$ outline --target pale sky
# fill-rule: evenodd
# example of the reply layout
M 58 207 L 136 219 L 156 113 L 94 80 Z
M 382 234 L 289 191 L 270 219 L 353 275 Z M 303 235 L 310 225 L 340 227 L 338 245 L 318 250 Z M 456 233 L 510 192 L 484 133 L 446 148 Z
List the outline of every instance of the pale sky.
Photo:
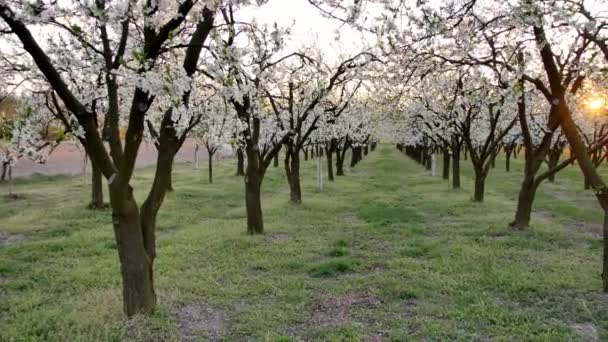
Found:
M 306 0 L 269 0 L 266 4 L 260 7 L 253 6 L 240 11 L 240 16 L 245 19 L 254 18 L 260 23 L 266 23 L 271 25 L 275 22 L 282 27 L 291 27 L 292 31 L 291 41 L 287 45 L 287 50 L 294 50 L 313 41 L 317 40 L 321 49 L 330 61 L 341 53 L 348 55 L 353 55 L 363 50 L 362 34 L 351 27 L 335 19 L 325 18 L 320 11 Z M 339 39 L 337 40 L 336 30 L 340 32 Z M 367 45 L 372 45 L 374 41 L 368 41 Z

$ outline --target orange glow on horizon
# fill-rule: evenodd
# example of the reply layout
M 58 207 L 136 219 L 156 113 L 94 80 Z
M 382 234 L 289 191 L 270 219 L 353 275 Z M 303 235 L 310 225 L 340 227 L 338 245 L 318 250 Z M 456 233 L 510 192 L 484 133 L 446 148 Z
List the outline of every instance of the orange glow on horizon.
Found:
M 595 97 L 590 99 L 587 101 L 587 107 L 592 110 L 595 111 L 596 111 L 604 107 L 605 107 L 605 100 L 599 97 Z

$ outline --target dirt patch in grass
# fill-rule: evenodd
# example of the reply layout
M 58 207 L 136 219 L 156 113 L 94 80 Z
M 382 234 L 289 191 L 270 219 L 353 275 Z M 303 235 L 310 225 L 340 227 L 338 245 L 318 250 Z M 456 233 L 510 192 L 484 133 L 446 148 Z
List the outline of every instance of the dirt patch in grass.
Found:
M 341 213 L 336 216 L 338 222 L 348 227 L 356 226 L 361 224 L 362 220 L 358 217 L 356 213 L 350 212 L 343 212 L 345 213 Z
M 602 238 L 602 229 L 603 229 L 601 224 L 593 223 L 578 221 L 569 221 L 564 224 L 564 228 L 568 230 L 575 230 L 583 232 L 591 235 L 595 238 Z
M 593 223 L 581 221 L 569 220 L 560 220 L 556 213 L 545 210 L 538 210 L 533 213 L 532 221 L 536 219 L 548 224 L 553 223 L 561 223 L 564 229 L 568 231 L 577 231 L 592 235 L 595 238 L 601 238 L 603 229 L 601 224 L 597 223 Z
M 317 326 L 338 325 L 343 323 L 352 321 L 355 317 L 354 316 L 355 311 L 360 310 L 377 309 L 383 302 L 380 298 L 374 296 L 358 294 L 352 294 L 338 297 L 331 297 L 321 300 L 313 311 L 312 317 L 310 323 Z
M 565 202 L 571 203 L 581 207 L 588 207 L 600 209 L 599 203 L 595 199 L 592 194 L 592 191 L 584 192 L 569 191 L 565 189 L 559 185 L 550 183 L 546 183 L 542 189 L 548 194 L 558 200 Z
M 299 333 L 309 329 L 320 329 L 325 330 L 340 326 L 345 324 L 357 326 L 362 334 L 361 341 L 372 342 L 386 341 L 390 333 L 383 325 L 381 316 L 386 315 L 385 301 L 381 298 L 370 294 L 355 293 L 346 295 L 326 297 L 318 300 L 316 305 L 312 309 L 311 315 L 304 325 L 296 329 L 294 336 L 301 336 Z M 406 320 L 411 317 L 415 316 L 414 308 L 416 304 L 415 299 L 407 299 L 403 305 L 403 314 L 398 315 Z
M 608 293 L 597 292 L 593 292 L 592 295 L 592 300 L 597 303 L 600 303 L 607 308 L 608 308 Z
M 225 313 L 204 303 L 194 303 L 179 308 L 176 312 L 177 327 L 182 341 L 197 341 L 201 340 L 201 335 L 205 336 L 210 341 L 220 341 L 225 332 L 227 321 Z
M 380 342 L 385 341 L 384 334 L 380 332 L 378 334 L 365 336 L 363 339 L 364 342 Z
M 284 232 L 275 232 L 267 235 L 266 234 L 266 239 L 269 241 L 275 242 L 278 241 L 286 241 L 290 239 L 290 235 Z
M 367 267 L 367 271 L 372 273 L 381 272 L 385 271 L 387 267 L 386 266 L 386 265 L 379 263 L 375 263 L 373 264 L 372 264 Z
M 5 200 L 10 201 L 15 201 L 25 199 L 28 197 L 23 194 L 9 194 L 2 196 Z
M 535 210 L 532 212 L 531 219 L 533 225 L 535 220 L 537 220 L 541 221 L 544 223 L 550 223 L 558 219 L 558 217 L 556 213 L 548 210 Z
M 599 341 L 599 337 L 598 330 L 593 323 L 578 323 L 570 325 L 576 335 L 580 337 L 582 341 L 589 342 L 594 342 Z
M 437 226 L 441 226 L 458 225 L 463 224 L 467 222 L 465 218 L 453 215 L 447 214 L 428 213 L 423 216 L 423 220 L 425 224 Z
M 269 271 L 267 267 L 260 265 L 254 265 L 250 267 L 249 266 L 248 272 L 249 276 L 254 277 L 266 277 L 269 275 Z
M 26 239 L 25 235 L 19 234 L 11 234 L 0 232 L 0 246 L 4 246 L 16 244 Z
M 404 300 L 402 304 L 403 312 L 403 316 L 407 318 L 416 316 L 416 307 L 417 303 L 415 299 L 411 298 L 410 299 Z

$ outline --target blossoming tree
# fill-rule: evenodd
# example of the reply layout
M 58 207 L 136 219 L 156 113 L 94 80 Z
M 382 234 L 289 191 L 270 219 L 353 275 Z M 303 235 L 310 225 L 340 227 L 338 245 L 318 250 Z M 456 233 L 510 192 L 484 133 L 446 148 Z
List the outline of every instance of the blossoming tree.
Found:
M 213 23 L 219 3 L 215 1 L 168 1 L 142 2 L 100 0 L 93 2 L 66 1 L 62 2 L 0 2 L 0 16 L 3 22 L 2 31 L 10 33 L 11 49 L 24 51 L 74 118 L 84 137 L 86 151 L 108 181 L 113 223 L 122 273 L 124 311 L 128 315 L 153 312 L 156 304 L 153 276 L 153 263 L 156 255 L 155 242 L 155 222 L 167 189 L 174 157 L 186 137 L 174 120 L 174 113 L 189 104 L 189 79 L 197 70 L 197 64 L 206 39 L 213 28 Z M 163 112 L 162 125 L 158 133 L 159 149 L 155 177 L 149 193 L 142 205 L 138 205 L 130 185 L 140 145 L 143 139 L 147 114 L 157 97 L 165 96 L 177 100 Z M 91 107 L 93 98 L 79 96 L 74 90 L 70 75 L 62 68 L 70 62 L 74 50 L 90 55 L 90 67 L 81 71 L 89 74 L 88 80 L 96 80 L 101 69 L 106 112 L 104 116 L 104 135 L 99 133 Z M 54 43 L 41 43 L 42 39 L 36 32 L 53 32 Z M 120 121 L 126 122 L 125 140 L 120 139 Z M 109 153 L 104 144 L 104 140 L 109 144 Z

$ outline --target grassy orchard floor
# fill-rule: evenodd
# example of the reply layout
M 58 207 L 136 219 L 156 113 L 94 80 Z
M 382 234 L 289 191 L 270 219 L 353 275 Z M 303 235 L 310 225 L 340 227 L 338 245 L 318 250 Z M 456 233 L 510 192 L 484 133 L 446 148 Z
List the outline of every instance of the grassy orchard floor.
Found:
M 319 194 L 314 191 L 314 162 L 303 163 L 304 205 L 290 206 L 282 168 L 270 169 L 264 182 L 264 211 L 267 235 L 252 237 L 246 235 L 242 179 L 233 176 L 233 161 L 222 161 L 213 185 L 206 184 L 206 168 L 195 173 L 188 164 L 177 166 L 173 193 L 169 194 L 159 216 L 156 284 L 160 309 L 153 317 L 124 320 L 121 310 L 119 270 L 109 211 L 84 211 L 89 192 L 81 178 L 53 177 L 18 182 L 16 189 L 27 197 L 17 201 L 0 200 L 0 236 L 11 237 L 11 244 L 0 245 L 0 340 L 18 341 L 181 340 L 213 339 L 282 341 L 297 340 L 490 340 L 578 340 L 582 332 L 608 339 L 608 295 L 599 293 L 601 244 L 597 223 L 601 218 L 590 193 L 583 192 L 577 169 L 572 168 L 559 175 L 557 185 L 541 187 L 531 232 L 513 232 L 506 227 L 513 214 L 522 165 L 516 160 L 512 173 L 504 173 L 501 160 L 488 179 L 486 203 L 471 203 L 472 183 L 469 163 L 464 161 L 463 189 L 454 191 L 438 176 L 432 177 L 392 147 L 384 144 L 344 177 L 339 177 Z M 137 171 L 135 186 L 140 199 L 152 178 L 152 170 Z

